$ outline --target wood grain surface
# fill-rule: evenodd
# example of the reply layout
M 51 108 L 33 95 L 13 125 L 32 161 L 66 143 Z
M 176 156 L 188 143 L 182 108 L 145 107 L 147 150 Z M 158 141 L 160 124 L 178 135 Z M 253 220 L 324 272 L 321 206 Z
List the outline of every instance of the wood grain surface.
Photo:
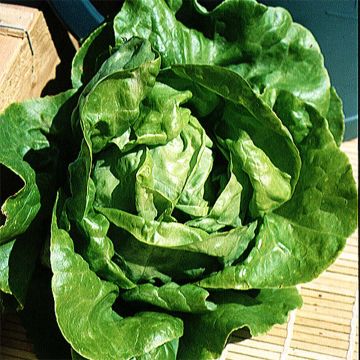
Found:
M 56 67 L 60 61 L 44 17 L 42 12 L 36 8 L 10 4 L 0 3 L 0 111 L 12 102 L 34 97 L 38 97 L 48 81 L 55 77 Z

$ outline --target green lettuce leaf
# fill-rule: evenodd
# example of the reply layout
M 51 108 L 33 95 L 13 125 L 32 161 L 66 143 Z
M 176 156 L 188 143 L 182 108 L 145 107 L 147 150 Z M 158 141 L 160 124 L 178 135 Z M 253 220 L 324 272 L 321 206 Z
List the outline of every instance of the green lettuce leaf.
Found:
M 238 258 L 246 249 L 250 241 L 253 239 L 256 226 L 256 221 L 248 226 L 238 226 L 228 231 L 208 234 L 206 231 L 175 222 L 168 222 L 146 221 L 142 217 L 130 214 L 120 210 L 108 208 L 97 208 L 112 224 L 126 231 L 139 241 L 145 244 L 164 248 L 184 250 L 192 252 L 201 253 L 220 258 L 227 263 L 232 262 Z
M 40 187 L 49 188 L 58 164 L 57 146 L 50 140 L 49 136 L 56 136 L 59 131 L 63 131 L 67 128 L 68 102 L 74 93 L 73 89 L 58 95 L 12 104 L 0 116 L 0 125 L 1 129 L 0 142 L 0 163 L 18 176 L 23 183 L 20 190 L 3 200 L 1 211 L 5 216 L 5 222 L 0 225 L 0 244 L 6 242 L 24 232 L 35 218 L 42 204 L 46 203 L 46 194 L 40 194 Z
M 41 247 L 41 237 L 44 236 L 39 230 L 33 226 L 24 234 L 19 236 L 15 239 L 4 244 L 0 245 L 0 290 L 3 292 L 14 296 L 20 308 L 24 308 L 26 301 L 26 297 L 29 285 L 34 271 Z
M 210 295 L 207 291 L 195 285 L 189 284 L 180 286 L 172 282 L 170 282 L 160 287 L 157 287 L 151 284 L 142 284 L 133 289 L 127 291 L 121 295 L 122 299 L 131 302 L 145 302 L 167 310 L 174 311 L 196 313 L 202 313 L 208 311 L 212 311 L 216 309 L 216 305 L 205 299 Z
M 252 336 L 257 336 L 266 332 L 275 324 L 286 323 L 288 312 L 302 305 L 302 301 L 300 296 L 295 288 L 288 289 L 263 289 L 254 297 L 250 296 L 244 292 L 229 291 L 219 292 L 212 296 L 213 301 L 217 304 L 216 310 L 198 316 L 190 315 L 184 318 L 185 327 L 183 336 L 180 341 L 179 354 L 178 359 L 218 359 L 221 355 L 223 349 L 231 333 L 244 327 L 248 328 Z
M 169 315 L 150 312 L 143 312 L 130 317 L 123 318 L 111 309 L 119 290 L 114 284 L 100 280 L 89 268 L 88 264 L 74 250 L 72 239 L 66 231 L 58 228 L 55 210 L 52 221 L 51 248 L 51 265 L 53 273 L 52 284 L 52 290 L 55 302 L 55 312 L 59 326 L 65 338 L 76 352 L 85 357 L 91 359 L 105 358 L 110 359 L 130 359 L 136 356 L 140 356 L 182 336 L 182 321 Z
M 315 278 L 333 262 L 343 248 L 346 240 L 356 227 L 357 223 L 357 191 L 350 164 L 345 154 L 340 151 L 328 127 L 327 121 L 311 106 L 304 104 L 304 110 L 306 110 L 312 125 L 309 134 L 298 145 L 302 161 L 302 167 L 298 183 L 291 200 L 286 203 L 273 213 L 265 215 L 254 248 L 243 264 L 229 267 L 220 272 L 200 281 L 199 285 L 206 288 L 230 288 L 241 289 L 289 286 L 309 281 Z
M 248 175 L 254 190 L 253 197 L 250 204 L 250 211 L 253 216 L 260 215 L 274 209 L 290 199 L 298 179 L 301 161 L 296 147 L 288 130 L 276 115 L 251 89 L 247 82 L 239 75 L 231 71 L 215 66 L 193 65 L 176 65 L 171 68 L 178 76 L 188 78 L 228 101 L 221 119 L 215 126 L 220 138 L 225 140 L 225 145 L 230 150 L 234 164 L 241 164 L 242 170 Z M 272 146 L 276 140 L 277 147 Z M 262 149 L 259 149 L 254 145 L 258 145 Z M 286 153 L 286 158 L 282 155 Z
M 226 66 L 237 72 L 250 82 L 254 90 L 260 93 L 271 92 L 276 93 L 280 90 L 287 90 L 317 108 L 322 115 L 327 115 L 330 102 L 330 82 L 319 47 L 310 31 L 298 24 L 293 22 L 290 15 L 285 9 L 268 7 L 254 1 L 225 1 L 211 11 L 207 11 L 204 7 L 200 6 L 196 0 L 183 2 L 183 10 L 177 6 L 168 6 L 164 0 L 140 0 L 135 2 L 127 1 L 114 19 L 115 39 L 118 44 L 136 35 L 148 39 L 156 50 L 161 54 L 163 67 L 175 64 L 206 64 Z
M 79 88 L 83 85 L 86 85 L 96 73 L 99 69 L 104 61 L 111 55 L 111 49 L 115 46 L 114 33 L 110 23 L 104 23 L 104 24 L 95 29 L 84 41 L 74 57 L 72 62 L 71 79 L 73 88 Z

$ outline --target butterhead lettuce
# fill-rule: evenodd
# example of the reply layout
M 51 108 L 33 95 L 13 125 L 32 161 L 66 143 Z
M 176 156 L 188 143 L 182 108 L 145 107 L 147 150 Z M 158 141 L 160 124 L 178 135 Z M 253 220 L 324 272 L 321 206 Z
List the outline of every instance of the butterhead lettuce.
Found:
M 73 88 L 61 94 L 11 105 L 0 116 L 0 161 L 5 173 L 18 178 L 21 187 L 4 198 L 0 231 L 0 287 L 3 295 L 2 310 L 16 302 L 27 320 L 35 315 L 55 332 L 60 330 L 62 346 L 50 349 L 52 356 L 94 359 L 219 359 L 229 336 L 235 330 L 246 327 L 252 336 L 264 333 L 274 325 L 285 322 L 289 311 L 301 306 L 301 298 L 294 286 L 315 278 L 336 259 L 357 224 L 357 193 L 349 160 L 339 149 L 345 128 L 341 101 L 331 85 L 319 47 L 310 32 L 294 22 L 284 9 L 267 7 L 252 0 L 227 0 L 210 11 L 196 1 L 127 0 L 112 23 L 101 26 L 87 38 L 73 60 L 72 79 Z M 37 350 L 38 330 L 30 329 Z

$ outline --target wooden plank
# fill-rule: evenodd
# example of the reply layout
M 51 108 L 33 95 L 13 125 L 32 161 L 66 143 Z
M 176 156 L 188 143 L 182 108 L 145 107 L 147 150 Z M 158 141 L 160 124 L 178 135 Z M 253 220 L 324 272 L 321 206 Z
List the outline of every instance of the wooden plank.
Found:
M 300 356 L 292 355 L 288 355 L 287 358 L 287 360 L 309 360 L 309 358 Z
M 1 328 L 5 330 L 10 330 L 19 334 L 25 334 L 25 331 L 21 324 L 11 322 L 11 321 L 7 319 L 7 317 L 6 316 L 6 321 L 3 321 L 1 325 Z
M 340 257 L 337 260 L 334 264 L 341 266 L 352 267 L 350 268 L 358 269 L 358 262 L 356 261 L 344 259 Z
M 358 234 L 355 235 L 350 237 L 347 242 L 348 244 L 354 246 L 358 247 Z
M 355 342 L 354 351 L 352 359 L 355 360 L 359 360 L 359 321 L 357 321 L 356 338 Z
M 300 317 L 317 320 L 323 321 L 325 323 L 324 326 L 329 326 L 327 325 L 332 324 L 345 325 L 350 326 L 350 319 L 343 318 L 339 317 L 335 317 L 330 314 L 326 314 L 318 313 L 310 310 L 308 311 L 299 311 L 298 316 Z
M 229 344 L 228 349 L 228 351 L 233 353 L 238 354 L 238 359 L 242 359 L 241 355 L 246 355 L 261 358 L 259 359 L 274 360 L 279 360 L 280 358 L 280 353 L 275 352 L 262 349 L 253 348 L 253 347 L 244 346 L 244 345 L 240 347 L 235 345 L 236 344 Z
M 312 313 L 320 315 L 328 316 L 334 318 L 333 322 L 342 321 L 348 321 L 350 322 L 352 318 L 352 311 L 344 311 L 338 308 L 335 310 L 332 308 L 320 306 L 316 306 L 305 303 L 301 309 L 301 311 L 300 309 L 301 314 L 306 313 Z
M 331 353 L 331 348 L 345 350 L 345 352 L 348 348 L 348 338 L 344 340 L 343 340 L 336 338 L 330 338 L 323 336 L 321 336 L 321 345 L 326 347 L 329 348 L 329 353 Z M 309 334 L 301 332 L 296 329 L 293 334 L 293 338 L 294 342 L 296 340 L 303 343 L 314 344 L 318 344 L 319 342 L 319 338 L 313 334 Z
M 349 249 L 347 250 L 352 251 L 350 250 L 354 251 L 356 249 L 353 249 L 358 247 L 358 244 L 355 243 L 350 241 L 351 238 L 349 238 L 349 242 L 348 240 L 345 247 L 345 250 Z
M 25 360 L 35 360 L 37 359 L 35 355 L 33 353 L 26 351 L 2 345 L 1 348 L 1 354 L 4 359 L 7 355 L 8 356 L 18 357 Z
M 346 295 L 340 294 L 336 294 L 329 292 L 322 291 L 318 289 L 317 290 L 306 288 L 305 286 L 301 288 L 301 294 L 306 297 L 306 296 L 311 297 L 327 300 L 337 303 L 346 304 L 353 304 L 354 302 L 354 297 L 344 296 Z
M 296 324 L 296 330 L 297 332 L 301 332 L 307 334 L 311 334 L 314 338 L 319 339 L 317 338 L 321 337 L 344 340 L 344 341 L 348 341 L 349 339 L 349 335 L 350 334 L 337 331 L 334 331 L 327 329 L 311 326 Z
M 321 278 L 321 280 L 325 280 L 325 279 L 331 282 L 335 282 L 341 284 L 345 286 L 348 284 L 351 286 L 354 286 L 355 284 L 355 289 L 357 284 L 357 280 L 356 276 L 354 276 L 343 274 L 338 274 L 340 273 L 326 271 Z
M 291 349 L 288 357 L 290 358 L 295 356 L 295 358 L 304 358 L 308 360 L 345 360 L 343 359 L 345 358 L 332 355 L 320 353 L 314 352 L 316 351 L 311 351 L 300 349 Z
M 286 334 L 283 336 L 276 336 L 268 335 L 260 336 L 256 338 L 257 340 L 262 342 L 264 343 L 268 343 L 272 344 L 279 345 L 283 346 L 284 344 L 284 340 L 286 336 Z
M 8 355 L 9 354 L 4 354 L 0 353 L 1 357 L 0 358 L 3 360 L 22 360 L 22 359 L 16 356 Z
M 352 313 L 354 300 L 351 304 L 351 302 L 347 303 L 340 303 L 316 297 L 310 296 L 305 296 L 303 295 L 304 306 L 322 307 L 323 308 L 327 309 L 331 309 L 331 311 L 337 310 L 346 311 L 350 313 Z
M 10 330 L 4 329 L 4 327 L 2 327 L 1 330 L 1 335 L 2 339 L 4 337 L 16 339 L 20 340 L 27 341 L 27 337 L 25 332 L 18 332 Z
M 284 346 L 271 343 L 261 341 L 261 340 L 256 337 L 257 338 L 252 339 L 248 339 L 241 342 L 240 344 L 242 347 L 248 347 L 257 349 L 261 349 L 273 352 L 281 353 L 283 349 L 283 347 Z M 239 344 L 235 343 L 232 345 L 239 345 Z
M 323 354 L 327 356 L 336 356 L 341 358 L 342 359 L 346 359 L 346 357 L 347 351 L 343 349 L 333 348 L 329 348 L 328 346 L 317 343 L 318 344 L 305 342 L 304 340 L 297 340 L 293 339 L 291 342 L 291 348 L 296 349 L 303 350 L 320 354 Z
M 340 258 L 341 256 L 341 259 L 357 262 L 358 260 L 358 254 L 353 252 L 348 252 L 344 251 L 343 253 L 342 251 Z
M 354 284 L 355 286 L 351 286 L 351 288 L 344 287 L 340 287 L 333 283 L 334 282 L 324 281 L 322 279 L 321 283 L 320 281 L 315 281 L 302 286 L 306 287 L 308 289 L 317 291 L 319 290 L 323 292 L 326 292 L 340 295 L 344 295 L 352 297 L 354 296 L 356 289 L 355 289 L 356 284 Z
M 358 276 L 358 269 L 356 268 L 347 267 L 339 265 L 336 263 L 335 263 L 326 271 L 331 272 L 349 275 L 353 276 L 357 278 Z
M 10 4 L 0 3 L 0 25 L 15 27 L 27 31 L 11 29 L 3 27 L 0 28 L 0 111 L 12 102 L 34 97 L 38 97 L 48 81 L 55 77 L 55 70 L 60 61 L 44 18 L 42 12 L 35 8 Z
M 320 277 L 314 280 L 311 284 L 328 284 L 331 286 L 335 286 L 341 289 L 345 288 L 347 289 L 351 289 L 351 292 L 352 291 L 356 290 L 357 286 L 357 284 L 356 277 L 332 273 L 325 271 Z
M 29 352 L 31 352 L 34 350 L 33 349 L 32 345 L 26 340 L 8 337 L 6 335 L 2 334 L 1 339 L 1 347 L 4 346 L 5 346 L 22 350 Z
M 228 352 L 226 356 L 226 360 L 240 360 L 238 359 L 245 360 L 264 360 L 260 357 L 258 357 L 251 355 L 241 354 L 241 357 L 239 357 L 239 353 Z
M 350 331 L 350 324 L 340 324 L 332 322 L 325 322 L 321 319 L 315 319 L 312 317 L 301 316 L 299 313 L 296 319 L 296 324 L 298 324 L 316 328 L 317 329 L 325 329 L 341 333 L 344 333 L 348 335 Z

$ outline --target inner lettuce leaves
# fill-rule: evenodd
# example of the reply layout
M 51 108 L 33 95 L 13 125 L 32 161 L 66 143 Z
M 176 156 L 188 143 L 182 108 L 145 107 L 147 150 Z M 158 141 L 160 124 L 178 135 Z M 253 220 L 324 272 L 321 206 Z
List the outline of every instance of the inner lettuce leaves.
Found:
M 74 58 L 71 75 L 72 89 L 57 95 L 10 105 L 0 116 L 0 162 L 3 187 L 0 230 L 0 280 L 1 312 L 16 301 L 19 309 L 34 308 L 30 288 L 42 282 L 52 295 L 41 302 L 42 313 L 64 339 L 48 353 L 67 344 L 73 359 L 124 359 L 133 360 L 218 359 L 232 332 L 245 327 L 253 337 L 264 333 L 275 324 L 284 323 L 290 311 L 302 305 L 301 297 L 294 286 L 314 279 L 334 262 L 357 225 L 357 192 L 349 159 L 339 150 L 344 130 L 342 103 L 330 81 L 319 46 L 308 30 L 292 21 L 290 14 L 282 8 L 267 7 L 253 0 L 227 0 L 209 10 L 196 1 L 127 0 L 113 20 L 99 27 L 85 40 Z M 43 344 L 35 347 L 46 353 Z M 39 329 L 48 328 L 45 322 Z

